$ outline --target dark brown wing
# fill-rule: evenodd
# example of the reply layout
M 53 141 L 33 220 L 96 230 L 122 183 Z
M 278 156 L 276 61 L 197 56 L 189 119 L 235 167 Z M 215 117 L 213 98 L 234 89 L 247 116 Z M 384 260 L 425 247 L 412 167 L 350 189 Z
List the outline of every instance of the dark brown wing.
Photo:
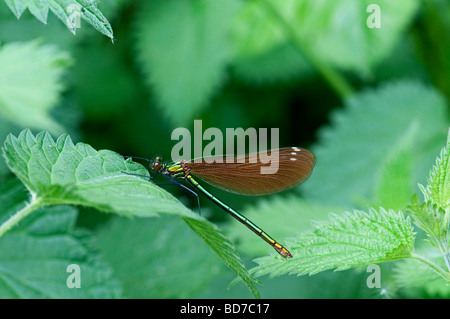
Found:
M 202 163 L 189 162 L 186 164 L 189 169 L 191 174 L 200 178 L 206 182 L 214 186 L 234 193 L 248 195 L 262 195 L 276 193 L 293 187 L 305 181 L 310 175 L 315 164 L 315 156 L 309 151 L 303 148 L 291 147 L 286 148 L 276 149 L 268 151 L 273 161 L 267 163 L 267 158 L 261 157 L 259 152 L 245 155 L 245 163 L 231 163 L 223 158 L 223 163 L 219 163 L 208 161 L 204 159 Z M 269 171 L 269 173 L 263 174 L 261 168 Z M 277 170 L 274 169 L 278 166 Z

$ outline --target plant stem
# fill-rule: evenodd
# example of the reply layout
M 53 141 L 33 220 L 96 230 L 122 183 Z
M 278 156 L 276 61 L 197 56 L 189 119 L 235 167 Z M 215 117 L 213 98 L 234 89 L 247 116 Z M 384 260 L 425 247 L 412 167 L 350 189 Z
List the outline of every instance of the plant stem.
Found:
M 438 241 L 438 245 L 440 250 L 443 255 L 446 265 L 449 271 L 450 271 L 450 258 L 449 251 L 446 238 L 444 240 Z
M 448 284 L 450 281 L 450 273 L 446 272 L 440 267 L 431 261 L 424 257 L 419 255 L 414 254 L 413 253 L 411 257 L 420 261 L 424 263 L 430 267 L 432 269 L 439 275 L 445 279 Z
M 339 94 L 341 98 L 345 98 L 349 96 L 353 93 L 353 88 L 341 74 L 320 59 L 305 46 L 293 27 L 268 0 L 262 0 L 263 5 L 266 7 L 268 12 L 278 21 L 292 41 L 295 46 L 306 59 L 312 64 L 331 86 L 337 94 Z
M 0 237 L 1 237 L 8 231 L 23 219 L 31 213 L 40 207 L 42 203 L 42 199 L 40 197 L 36 197 L 33 193 L 32 198 L 30 202 L 24 207 L 6 220 L 4 223 L 0 225 Z

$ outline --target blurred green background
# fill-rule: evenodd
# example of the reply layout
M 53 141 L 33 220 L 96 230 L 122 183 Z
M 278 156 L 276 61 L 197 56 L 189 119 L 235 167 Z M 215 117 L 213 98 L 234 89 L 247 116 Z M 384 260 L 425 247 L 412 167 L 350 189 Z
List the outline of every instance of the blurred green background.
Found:
M 449 124 L 448 101 L 450 94 L 450 3 L 445 0 L 416 1 L 304 0 L 148 0 L 144 1 L 102 0 L 97 6 L 112 26 L 114 42 L 83 19 L 74 37 L 60 19 L 49 11 L 46 25 L 26 9 L 18 20 L 7 4 L 24 1 L 0 1 L 0 139 L 30 127 L 34 133 L 47 129 L 54 137 L 67 131 L 75 142 L 85 142 L 97 149 L 109 149 L 121 154 L 151 158 L 158 154 L 168 159 L 175 141 L 171 141 L 171 132 L 178 127 L 193 128 L 194 118 L 203 120 L 203 128 L 280 128 L 280 146 L 297 146 L 309 148 L 316 154 L 317 164 L 311 179 L 294 190 L 262 198 L 233 195 L 211 188 L 218 197 L 245 214 L 276 238 L 293 237 L 296 232 L 311 229 L 310 220 L 325 220 L 330 212 L 338 214 L 354 208 L 365 209 L 370 205 L 402 210 L 417 189 L 417 183 L 425 183 L 428 172 L 444 143 Z M 182 221 L 174 217 L 127 220 L 78 206 L 77 227 L 87 229 L 95 241 L 102 259 L 112 270 L 112 276 L 121 288 L 117 296 L 144 298 L 247 298 L 251 296 L 242 284 L 226 289 L 235 276 Z M 394 265 L 382 264 L 383 289 L 367 288 L 365 269 L 323 273 L 310 277 L 261 278 L 260 292 L 263 298 L 363 298 L 448 296 L 448 291 L 430 288 L 404 289 L 396 279 Z M 252 259 L 268 253 L 269 249 L 262 241 L 202 197 L 202 214 L 219 225 L 232 238 L 248 267 L 254 266 Z M 405 150 L 409 159 L 398 169 L 407 176 L 399 187 L 406 190 L 394 199 L 380 198 L 378 190 L 383 184 L 382 173 L 392 158 Z M 368 28 L 368 19 L 377 19 L 366 10 L 370 4 L 377 4 L 380 10 L 380 28 Z M 0 180 L 5 181 L 11 176 L 2 158 L 0 165 Z M 190 203 L 177 188 L 168 186 L 167 190 L 178 195 L 182 203 Z

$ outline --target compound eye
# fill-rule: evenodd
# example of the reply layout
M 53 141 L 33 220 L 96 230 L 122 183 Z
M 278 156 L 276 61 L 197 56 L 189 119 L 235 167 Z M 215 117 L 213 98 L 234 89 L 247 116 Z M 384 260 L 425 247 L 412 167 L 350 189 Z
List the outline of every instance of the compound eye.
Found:
M 157 171 L 160 169 L 161 165 L 161 163 L 159 162 L 154 162 L 152 165 L 152 170 Z
M 157 156 L 153 162 L 151 166 L 151 169 L 154 171 L 158 171 L 161 169 L 162 163 L 161 165 L 162 159 L 160 156 Z

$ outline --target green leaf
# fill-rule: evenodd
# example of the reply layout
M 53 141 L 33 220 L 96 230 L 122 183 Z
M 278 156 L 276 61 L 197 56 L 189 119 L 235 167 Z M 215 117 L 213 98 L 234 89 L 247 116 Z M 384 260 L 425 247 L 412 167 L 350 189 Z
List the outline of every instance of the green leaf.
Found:
M 430 238 L 433 245 L 437 247 L 443 242 L 447 241 L 447 236 L 450 223 L 449 219 L 449 215 L 443 209 L 432 202 L 428 201 L 421 203 L 417 195 L 413 195 L 412 202 L 408 207 L 407 211 L 412 217 L 415 224 L 425 231 Z
M 50 115 L 50 111 L 56 104 L 64 87 L 61 83 L 61 75 L 71 62 L 67 53 L 59 51 L 56 47 L 48 45 L 40 46 L 36 41 L 24 43 L 9 43 L 0 48 L 0 68 L 2 72 L 0 78 L 0 115 L 21 127 L 26 127 L 49 130 L 55 133 L 61 133 L 63 129 Z
M 413 218 L 415 224 L 426 231 L 433 245 L 440 248 L 445 257 L 448 261 L 448 233 L 450 225 L 450 167 L 449 162 L 450 150 L 450 130 L 449 128 L 446 146 L 441 150 L 440 157 L 436 159 L 436 163 L 429 173 L 428 184 L 425 189 L 421 184 L 419 186 L 425 198 L 425 202 L 421 204 L 417 196 L 413 197 L 412 203 L 409 207 L 409 212 Z
M 431 170 L 429 174 L 428 180 L 428 184 L 425 189 L 422 185 L 421 187 L 422 191 L 427 201 L 430 201 L 440 207 L 448 211 L 450 207 L 450 128 L 448 132 L 447 142 L 446 146 L 441 150 L 440 156 Z
M 24 186 L 18 179 L 14 178 L 9 178 L 0 182 L 0 222 L 6 220 L 9 214 L 20 209 L 24 206 L 24 202 L 28 199 L 29 195 L 24 188 Z
M 25 185 L 31 193 L 32 197 L 30 204 L 21 211 L 12 216 L 14 223 L 9 220 L 0 226 L 0 236 L 5 232 L 24 215 L 28 214 L 41 205 L 49 205 L 68 204 L 89 206 L 103 211 L 110 212 L 126 216 L 156 216 L 160 213 L 173 214 L 183 217 L 187 223 L 217 254 L 222 260 L 242 278 L 254 296 L 258 297 L 254 281 L 239 258 L 232 244 L 216 227 L 200 216 L 193 213 L 178 202 L 174 197 L 145 178 L 129 175 L 134 174 L 149 176 L 148 172 L 139 164 L 133 162 L 129 159 L 125 160 L 117 153 L 106 150 L 97 151 L 88 145 L 83 143 L 73 144 L 69 136 L 65 134 L 60 136 L 56 143 L 47 132 L 41 132 L 35 136 L 28 130 L 24 130 L 16 137 L 10 134 L 5 142 L 3 150 L 4 156 L 9 167 Z
M 311 230 L 311 220 L 321 220 L 326 219 L 331 212 L 341 211 L 341 209 L 334 207 L 311 203 L 297 196 L 292 195 L 284 196 L 276 195 L 267 199 L 260 199 L 254 205 L 250 205 L 243 210 L 243 214 L 275 238 L 283 243 L 284 238 L 292 238 L 299 232 Z M 226 232 L 233 241 L 238 243 L 239 249 L 244 251 L 250 255 L 265 254 L 273 251 L 267 244 L 258 237 L 243 231 L 242 225 L 238 223 L 228 223 L 225 227 Z
M 373 2 L 369 0 L 360 1 L 346 0 L 342 1 L 292 0 L 262 0 L 258 1 L 247 1 L 240 13 L 233 26 L 233 43 L 237 56 L 250 56 L 259 54 L 291 40 L 281 25 L 267 9 L 266 5 L 273 7 L 279 13 L 286 24 L 295 31 L 298 44 L 306 51 L 328 64 L 344 69 L 353 70 L 365 74 L 379 62 L 388 56 L 407 25 L 411 22 L 418 7 L 418 2 L 413 0 L 407 0 L 400 3 L 387 0 L 377 1 L 381 14 L 381 28 L 370 29 L 366 23 L 371 13 L 366 10 Z
M 362 198 L 369 199 L 373 198 L 385 161 L 401 144 L 395 142 L 401 140 L 411 128 L 411 123 L 417 126 L 418 133 L 414 140 L 412 181 L 413 185 L 423 180 L 442 145 L 441 139 L 444 137 L 449 125 L 447 108 L 444 97 L 435 90 L 419 83 L 406 81 L 386 84 L 376 89 L 368 89 L 347 100 L 344 108 L 331 115 L 331 126 L 319 131 L 319 144 L 312 148 L 318 160 L 312 176 L 306 183 L 300 186 L 307 199 L 329 204 L 350 208 Z
M 433 281 L 437 281 L 442 284 L 446 282 L 438 275 L 434 272 L 425 264 L 413 259 L 406 259 L 395 264 L 394 273 L 395 280 L 400 287 L 422 287 L 429 283 Z
M 450 296 L 450 288 L 447 281 L 442 278 L 439 274 L 434 271 L 426 264 L 413 259 L 406 259 L 395 263 L 393 270 L 393 278 L 400 289 L 400 292 L 405 294 L 406 298 L 417 298 L 417 292 L 421 293 L 420 298 L 444 298 L 448 299 Z M 434 249 L 427 244 L 426 248 L 423 244 L 415 249 L 419 250 L 420 254 L 425 256 L 430 262 L 439 266 L 445 268 L 445 263 L 441 256 L 436 254 Z
M 121 288 L 118 281 L 112 277 L 111 268 L 100 259 L 97 251 L 93 245 L 93 239 L 89 233 L 74 227 L 77 216 L 76 209 L 66 206 L 56 206 L 39 209 L 22 221 L 23 222 L 0 239 L 0 298 L 118 298 L 121 294 Z M 21 200 L 26 193 L 22 184 L 18 180 L 14 179 L 0 185 L 0 220 L 4 219 L 15 211 L 18 205 L 23 205 Z M 68 288 L 67 279 L 73 273 L 67 271 L 69 265 L 75 264 L 80 267 L 81 288 Z
M 230 268 L 237 273 L 240 278 L 247 286 L 254 297 L 259 298 L 259 293 L 254 284 L 255 278 L 251 276 L 236 253 L 234 246 L 223 234 L 217 231 L 217 227 L 210 223 L 202 223 L 194 219 L 183 218 L 190 228 L 200 236 L 226 264 Z
M 81 23 L 79 23 L 79 19 L 83 19 L 91 25 L 98 31 L 112 39 L 113 39 L 113 31 L 111 25 L 101 12 L 97 7 L 97 0 L 35 0 L 31 1 L 27 0 L 4 0 L 16 16 L 19 19 L 25 10 L 28 8 L 33 15 L 42 22 L 46 24 L 49 9 L 63 22 L 74 35 L 76 34 L 76 30 L 81 27 Z
M 99 247 L 105 260 L 113 267 L 115 277 L 121 281 L 125 297 L 130 298 L 190 298 L 206 290 L 210 283 L 223 273 L 223 268 L 217 263 L 217 259 L 198 237 L 188 228 L 182 220 L 171 216 L 162 216 L 158 218 L 148 219 L 144 218 L 130 219 L 116 217 L 103 226 L 97 234 Z
M 402 136 L 398 142 L 393 144 L 392 152 L 386 156 L 380 171 L 380 179 L 376 191 L 376 204 L 381 207 L 388 207 L 395 210 L 404 208 L 410 201 L 411 195 L 413 192 L 412 188 L 413 152 L 413 141 L 415 140 L 418 133 L 418 129 L 417 122 L 412 122 L 408 131 Z
M 9 167 L 27 187 L 31 192 L 42 198 L 45 204 L 69 204 L 90 206 L 103 211 L 113 212 L 128 216 L 156 216 L 155 211 L 176 214 L 188 214 L 188 210 L 184 208 L 174 197 L 152 183 L 145 182 L 142 178 L 125 174 L 149 175 L 147 171 L 139 164 L 124 160 L 119 154 L 106 150 L 97 151 L 88 145 L 83 143 L 74 144 L 68 135 L 61 135 L 55 142 L 47 132 L 38 133 L 35 138 L 29 130 L 23 130 L 18 137 L 9 134 L 5 142 L 4 154 Z
M 147 81 L 154 91 L 160 106 L 167 116 L 175 123 L 185 123 L 195 117 L 204 108 L 224 79 L 226 64 L 230 56 L 227 34 L 231 18 L 237 5 L 235 1 L 218 0 L 214 1 L 201 0 L 183 1 L 171 0 L 167 1 L 152 1 L 143 8 L 143 13 L 138 21 L 138 30 L 137 45 L 139 57 L 147 77 Z
M 352 213 L 348 213 L 343 216 L 331 216 L 329 222 L 317 223 L 313 232 L 302 233 L 294 240 L 287 244 L 294 257 L 281 265 L 274 257 L 265 257 L 257 259 L 259 266 L 254 269 L 257 276 L 268 274 L 275 276 L 284 274 L 311 275 L 328 269 L 343 270 L 358 266 L 389 261 L 412 256 L 415 235 L 413 232 L 409 218 L 405 218 L 401 212 L 387 211 L 381 208 L 378 212 L 372 209 L 367 213 L 356 210 Z
M 292 81 L 300 77 L 306 77 L 313 73 L 311 66 L 299 52 L 295 48 L 291 43 L 278 45 L 272 49 L 250 57 L 236 57 L 233 63 L 234 72 L 239 79 L 252 84 L 265 85 L 275 83 Z

